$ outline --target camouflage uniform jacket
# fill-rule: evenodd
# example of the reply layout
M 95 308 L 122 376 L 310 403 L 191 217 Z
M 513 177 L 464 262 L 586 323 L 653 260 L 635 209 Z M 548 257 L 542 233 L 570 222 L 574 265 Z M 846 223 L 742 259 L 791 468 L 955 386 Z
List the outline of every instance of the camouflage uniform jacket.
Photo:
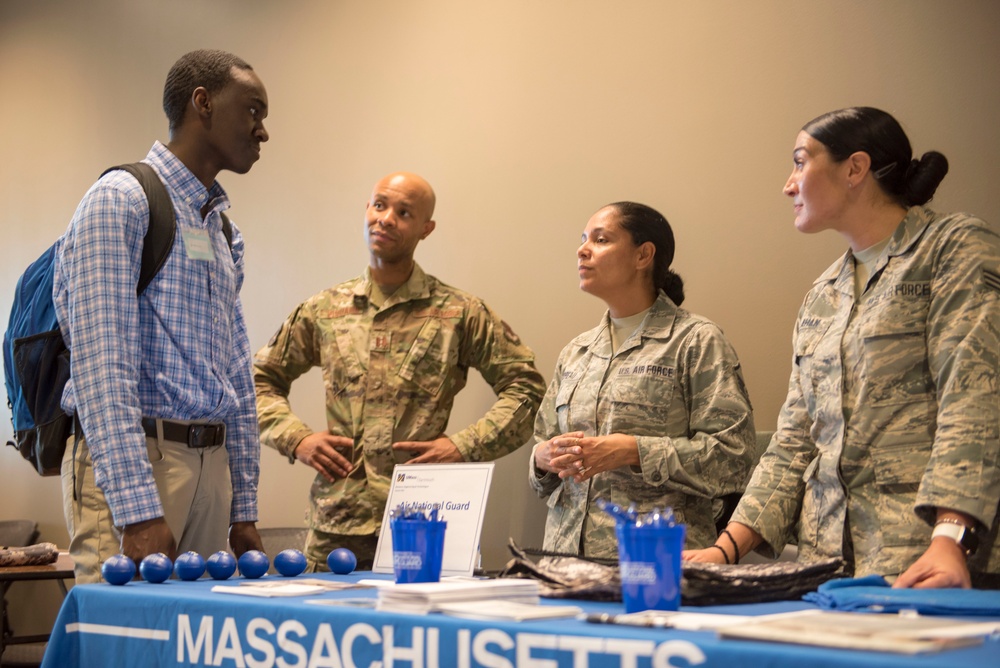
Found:
M 352 474 L 331 484 L 317 474 L 311 490 L 311 528 L 337 534 L 375 534 L 380 527 L 393 466 L 406 458 L 395 456 L 391 444 L 400 441 L 430 441 L 444 433 L 455 396 L 465 386 L 469 367 L 477 368 L 499 397 L 481 420 L 449 436 L 467 462 L 498 459 L 526 443 L 545 384 L 534 364 L 534 356 L 502 320 L 479 299 L 444 284 L 415 266 L 411 278 L 378 308 L 370 302 L 371 272 L 316 295 L 296 308 L 267 346 L 256 354 L 254 373 L 262 441 L 295 461 L 294 448 L 313 431 L 292 413 L 287 397 L 293 381 L 312 367 L 322 366 L 327 406 L 327 426 L 331 434 L 354 439 Z
M 783 548 L 798 524 L 799 555 L 804 561 L 843 555 L 858 575 L 899 575 L 927 549 L 937 506 L 967 513 L 992 530 L 969 562 L 970 572 L 1000 572 L 1000 551 L 995 540 L 1000 481 L 1000 358 L 1000 229 L 965 214 L 943 215 L 922 207 L 912 207 L 875 264 L 863 297 L 854 302 L 854 264 L 849 251 L 820 277 L 802 303 L 795 329 L 792 374 L 776 432 L 732 519 L 755 529 L 765 539 L 760 551 L 773 556 Z M 843 357 L 852 346 L 860 351 L 854 364 L 844 365 Z M 844 406 L 844 385 L 852 386 L 853 405 Z
M 603 472 L 580 484 L 537 469 L 532 456 L 528 478 L 533 490 L 547 500 L 548 510 L 544 541 L 545 549 L 591 556 L 617 557 L 613 519 L 596 507 L 596 499 L 602 497 L 624 506 L 635 501 L 640 512 L 672 506 L 677 521 L 687 524 L 687 546 L 704 547 L 716 540 L 712 498 L 742 490 L 757 455 L 752 411 L 736 353 L 716 324 L 677 307 L 662 291 L 638 329 L 612 354 L 609 316 L 597 327 L 579 336 L 563 349 L 535 423 L 535 439 L 539 443 L 570 431 L 582 431 L 589 436 L 619 433 L 635 436 L 642 465 Z

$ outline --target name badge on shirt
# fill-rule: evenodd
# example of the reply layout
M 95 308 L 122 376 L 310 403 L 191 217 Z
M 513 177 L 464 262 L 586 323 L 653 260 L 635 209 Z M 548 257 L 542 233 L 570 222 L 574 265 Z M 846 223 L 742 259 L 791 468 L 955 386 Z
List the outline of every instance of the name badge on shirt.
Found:
M 191 228 L 183 227 L 182 234 L 187 257 L 193 260 L 212 261 L 215 259 L 212 243 L 207 230 L 200 228 Z

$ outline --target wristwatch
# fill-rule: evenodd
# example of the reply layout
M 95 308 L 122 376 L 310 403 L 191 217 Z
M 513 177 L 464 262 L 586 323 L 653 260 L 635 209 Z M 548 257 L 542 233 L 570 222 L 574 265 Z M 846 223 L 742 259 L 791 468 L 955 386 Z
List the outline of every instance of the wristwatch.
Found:
M 966 525 L 957 520 L 948 518 L 937 521 L 932 532 L 932 539 L 939 536 L 945 536 L 955 541 L 964 550 L 967 555 L 975 554 L 979 546 L 979 538 L 975 527 L 966 526 Z

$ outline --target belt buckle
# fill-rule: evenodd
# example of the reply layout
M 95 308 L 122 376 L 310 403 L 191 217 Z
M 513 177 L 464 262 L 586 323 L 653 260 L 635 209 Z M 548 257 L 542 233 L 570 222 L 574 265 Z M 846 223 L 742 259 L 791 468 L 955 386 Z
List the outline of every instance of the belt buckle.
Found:
M 218 441 L 219 431 L 224 430 L 224 426 L 208 424 L 192 424 L 188 426 L 187 442 L 188 447 L 197 448 L 208 447 L 218 445 Z

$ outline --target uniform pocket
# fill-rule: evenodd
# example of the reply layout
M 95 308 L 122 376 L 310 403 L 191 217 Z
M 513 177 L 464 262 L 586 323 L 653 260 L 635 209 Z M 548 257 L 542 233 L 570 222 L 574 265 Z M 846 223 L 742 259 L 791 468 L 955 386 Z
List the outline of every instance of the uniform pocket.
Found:
M 830 325 L 830 321 L 821 321 L 808 328 L 800 326 L 799 332 L 794 343 L 794 357 L 795 365 L 798 369 L 800 389 L 810 415 L 815 415 L 816 398 L 825 391 L 821 384 L 830 382 L 830 366 L 829 361 L 825 361 L 818 355 L 817 350 Z
M 802 475 L 802 480 L 807 483 L 812 479 L 816 477 L 816 473 L 819 467 L 822 454 L 818 453 L 806 467 Z
M 917 401 L 925 401 L 934 396 L 934 386 L 929 366 L 926 333 L 926 321 L 929 303 L 924 299 L 915 299 L 907 301 L 892 301 L 872 315 L 877 316 L 864 324 L 861 330 L 864 337 L 865 363 L 865 386 L 867 394 L 867 402 L 874 406 L 883 406 L 907 404 Z
M 457 340 L 455 330 L 443 326 L 441 320 L 429 317 L 422 326 L 400 365 L 398 373 L 400 377 L 412 384 L 428 395 L 437 396 L 453 387 L 464 372 L 458 365 Z
M 364 374 L 365 369 L 360 360 L 356 346 L 349 328 L 329 329 L 329 335 L 324 337 L 321 344 L 323 349 L 322 353 L 324 374 L 329 374 L 328 378 L 331 389 L 338 394 L 344 388 L 357 384 Z
M 918 440 L 908 434 L 885 434 L 870 451 L 876 487 L 875 500 L 876 513 L 880 521 L 883 545 L 888 546 L 910 546 L 926 542 L 929 528 L 925 531 L 925 524 L 915 516 L 914 507 L 917 494 L 931 454 L 931 442 L 926 440 Z
M 564 377 L 563 381 L 558 388 L 555 399 L 555 408 L 559 433 L 561 434 L 573 431 L 571 424 L 571 412 L 570 407 L 572 398 L 577 387 L 579 376 L 576 379 L 568 380 Z
M 565 483 L 558 485 L 555 489 L 545 500 L 546 506 L 551 510 L 559 507 L 562 496 Z
M 932 447 L 931 441 L 916 438 L 911 434 L 899 434 L 885 433 L 878 439 L 870 454 L 874 470 L 875 482 L 882 494 L 908 494 L 915 495 L 925 472 L 930 458 Z
M 608 395 L 609 409 L 605 429 L 609 433 L 623 433 L 635 436 L 668 436 L 667 417 L 676 384 L 674 366 L 646 366 L 640 375 L 619 375 L 608 381 L 611 385 Z
M 819 470 L 823 453 L 816 453 L 815 457 L 806 466 L 801 477 L 805 485 L 804 489 L 799 526 L 799 543 L 810 545 L 818 545 L 820 540 L 820 533 L 824 516 L 828 508 L 826 488 L 819 478 Z M 804 453 L 799 453 L 796 457 L 804 457 Z

